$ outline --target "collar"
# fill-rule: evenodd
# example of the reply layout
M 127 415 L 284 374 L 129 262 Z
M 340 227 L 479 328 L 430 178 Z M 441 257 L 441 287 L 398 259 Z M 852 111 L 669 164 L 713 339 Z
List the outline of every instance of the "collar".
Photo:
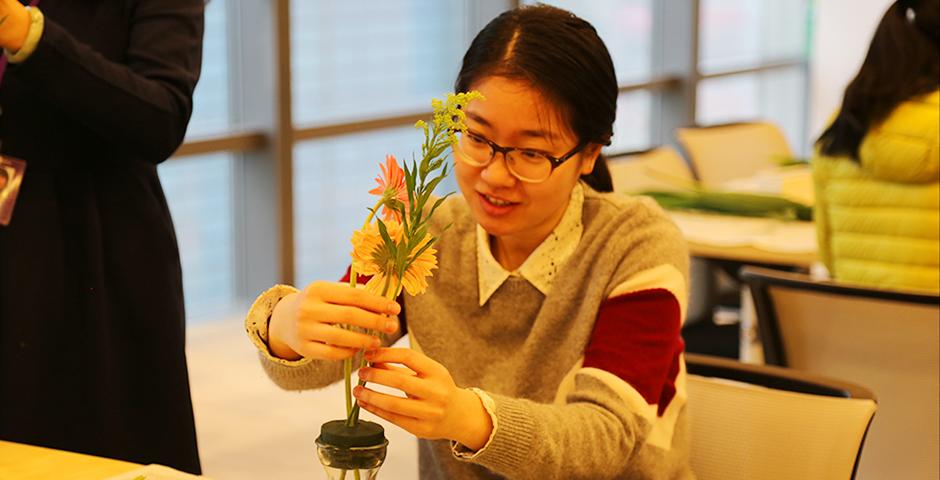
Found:
M 578 183 L 572 191 L 568 205 L 559 223 L 540 245 L 535 249 L 517 270 L 511 272 L 504 269 L 493 256 L 490 247 L 489 236 L 479 223 L 476 228 L 477 260 L 479 299 L 480 306 L 483 306 L 496 290 L 511 276 L 523 278 L 537 288 L 543 295 L 547 295 L 558 271 L 574 252 L 581 238 L 583 230 L 582 213 L 584 194 L 582 185 Z

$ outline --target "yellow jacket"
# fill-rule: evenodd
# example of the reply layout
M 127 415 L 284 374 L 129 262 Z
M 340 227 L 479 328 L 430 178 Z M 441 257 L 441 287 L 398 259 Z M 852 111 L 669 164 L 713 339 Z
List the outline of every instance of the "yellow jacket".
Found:
M 860 163 L 844 157 L 827 157 L 816 153 L 813 162 L 816 202 L 814 213 L 821 258 L 836 280 L 884 288 L 940 292 L 940 146 L 940 90 L 899 105 L 883 123 L 871 129 L 861 143 L 859 151 Z

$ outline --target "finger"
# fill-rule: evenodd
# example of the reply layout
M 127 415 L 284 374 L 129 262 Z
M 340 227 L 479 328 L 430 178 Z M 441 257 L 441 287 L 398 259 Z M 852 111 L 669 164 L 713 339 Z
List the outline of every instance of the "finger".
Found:
M 388 363 L 374 363 L 369 366 L 372 368 L 391 371 L 406 375 L 413 376 L 418 375 L 414 371 L 408 368 Z
M 311 299 L 305 299 L 300 308 L 301 318 L 315 319 L 316 323 L 325 323 L 351 325 L 365 329 L 392 333 L 398 330 L 398 317 L 373 313 L 356 306 L 349 306 L 325 304 L 321 300 Z
M 368 403 L 360 400 L 356 403 L 363 409 L 389 422 L 394 424 L 411 433 L 417 436 L 422 423 L 417 419 L 390 412 Z
M 404 398 L 379 392 L 362 386 L 356 386 L 352 392 L 356 398 L 390 413 L 419 420 L 437 420 L 443 417 L 443 410 L 440 408 L 419 400 Z
M 314 324 L 301 327 L 301 337 L 310 341 L 324 343 L 329 345 L 357 349 L 373 349 L 381 346 L 381 341 L 378 337 L 341 328 L 336 326 L 325 324 Z
M 379 363 L 398 363 L 407 367 L 416 372 L 419 377 L 425 377 L 429 375 L 437 375 L 442 373 L 446 373 L 446 368 L 434 360 L 419 352 L 409 348 L 381 348 L 367 352 L 366 357 L 370 362 Z
M 388 370 L 371 368 L 361 368 L 358 374 L 360 379 L 368 382 L 393 388 L 402 391 L 410 397 L 429 398 L 435 396 L 435 391 L 429 380 L 423 379 L 416 376 L 401 373 Z
M 298 353 L 307 358 L 331 360 L 342 360 L 353 357 L 358 351 L 358 349 L 345 348 L 337 346 L 327 345 L 320 342 L 306 341 L 300 347 Z
M 324 282 L 314 282 L 307 288 L 325 302 L 336 304 L 354 306 L 380 314 L 397 315 L 401 310 L 400 305 L 396 302 L 359 288 L 350 288 L 348 284 Z

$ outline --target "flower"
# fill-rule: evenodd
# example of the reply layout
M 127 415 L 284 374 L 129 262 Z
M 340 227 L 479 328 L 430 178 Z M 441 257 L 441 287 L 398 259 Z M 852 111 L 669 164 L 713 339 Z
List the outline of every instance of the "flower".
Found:
M 357 274 L 366 275 L 375 275 L 389 269 L 389 264 L 393 269 L 395 257 L 388 250 L 382 237 L 377 223 L 370 223 L 361 229 L 354 232 L 351 241 L 353 246 L 352 257 L 353 268 Z M 395 221 L 383 222 L 390 237 L 396 245 L 401 240 L 402 232 L 401 224 Z
M 408 294 L 415 296 L 425 291 L 428 287 L 427 277 L 433 275 L 432 270 L 437 268 L 436 249 L 430 246 L 424 247 L 435 240 L 430 234 L 426 234 L 423 239 L 414 246 L 409 253 L 408 260 L 408 267 L 404 272 L 401 283 Z
M 408 204 L 408 193 L 405 178 L 405 171 L 398 165 L 394 155 L 386 155 L 386 162 L 384 165 L 380 164 L 382 174 L 374 179 L 379 185 L 367 193 L 381 196 L 382 214 L 382 218 L 387 221 L 390 220 L 401 221 L 400 215 L 394 206 L 395 201 L 402 202 L 406 211 Z
M 352 287 L 356 287 L 358 275 L 372 276 L 365 285 L 365 290 L 389 299 L 396 299 L 403 290 L 413 296 L 424 292 L 429 286 L 427 279 L 437 267 L 436 250 L 432 247 L 438 239 L 430 234 L 429 218 L 451 193 L 435 198 L 433 192 L 448 175 L 449 169 L 446 161 L 449 151 L 457 142 L 457 132 L 466 131 L 464 107 L 470 101 L 484 98 L 477 92 L 448 94 L 446 101 L 432 100 L 433 115 L 430 123 L 422 120 L 417 121 L 415 127 L 424 132 L 420 161 L 414 160 L 402 170 L 393 155 L 387 155 L 385 165 L 380 164 L 382 174 L 375 179 L 379 186 L 368 192 L 380 197 L 368 215 L 361 229 L 354 232 L 351 241 L 353 247 L 349 282 Z M 353 405 L 351 390 L 352 359 L 344 360 L 344 369 L 347 417 L 346 425 L 352 427 L 358 422 L 359 408 Z M 383 219 L 376 219 L 380 206 Z M 366 366 L 365 357 L 360 360 L 360 367 Z
M 433 241 L 433 237 L 427 233 L 419 242 L 415 242 L 404 259 L 404 273 L 399 277 L 398 250 L 407 247 L 408 239 L 404 237 L 401 224 L 395 221 L 383 222 L 389 241 L 382 236 L 378 223 L 371 223 L 362 229 L 354 232 L 351 241 L 353 245 L 352 259 L 354 270 L 359 274 L 372 276 L 364 288 L 369 292 L 393 298 L 397 295 L 402 287 L 411 295 L 417 295 L 424 292 L 428 287 L 427 277 L 433 275 L 431 271 L 437 267 L 436 250 L 427 245 Z M 396 289 L 390 292 L 389 288 Z

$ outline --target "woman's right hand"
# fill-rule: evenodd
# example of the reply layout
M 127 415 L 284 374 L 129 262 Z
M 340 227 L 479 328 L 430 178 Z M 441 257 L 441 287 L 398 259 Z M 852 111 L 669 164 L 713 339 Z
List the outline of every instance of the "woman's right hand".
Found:
M 303 357 L 324 360 L 340 360 L 352 357 L 360 349 L 372 350 L 381 346 L 379 337 L 344 329 L 339 325 L 349 325 L 386 333 L 395 333 L 399 328 L 397 314 L 401 312 L 398 303 L 343 283 L 333 283 L 318 281 L 310 284 L 302 291 L 285 296 L 276 305 L 269 323 L 268 334 L 269 348 L 275 356 L 289 360 L 296 360 Z

